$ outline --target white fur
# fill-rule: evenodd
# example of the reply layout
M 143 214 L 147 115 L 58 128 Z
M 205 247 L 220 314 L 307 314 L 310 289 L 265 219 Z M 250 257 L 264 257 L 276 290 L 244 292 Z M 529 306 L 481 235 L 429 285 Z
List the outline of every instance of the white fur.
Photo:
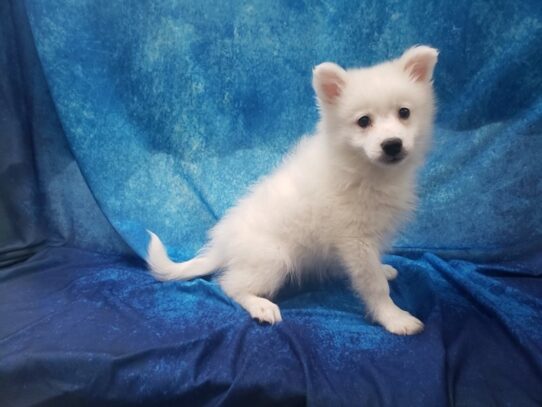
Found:
M 299 279 L 304 273 L 324 273 L 330 264 L 340 262 L 349 275 L 354 289 L 364 301 L 370 317 L 395 334 L 413 334 L 423 330 L 423 324 L 413 316 L 397 307 L 390 298 L 387 279 L 395 278 L 397 272 L 393 267 L 381 264 L 380 256 L 388 240 L 415 202 L 415 172 L 421 163 L 431 134 L 434 111 L 432 72 L 437 60 L 437 51 L 425 45 L 408 49 L 400 58 L 367 68 L 346 70 L 332 63 L 323 63 L 313 70 L 313 83 L 319 102 L 321 117 L 316 133 L 301 139 L 279 168 L 252 187 L 249 193 L 237 203 L 209 233 L 209 241 L 197 257 L 185 263 L 172 263 L 156 234 L 151 234 L 148 263 L 155 276 L 160 279 L 188 279 L 222 269 L 219 280 L 222 289 L 259 321 L 273 323 L 282 321 L 279 307 L 269 300 L 287 279 Z M 396 163 L 383 162 L 382 141 L 397 137 L 402 140 L 406 158 Z M 356 121 L 365 114 L 372 118 L 372 126 L 362 129 Z M 398 110 L 401 106 L 409 108 L 412 115 L 406 120 L 398 118 Z

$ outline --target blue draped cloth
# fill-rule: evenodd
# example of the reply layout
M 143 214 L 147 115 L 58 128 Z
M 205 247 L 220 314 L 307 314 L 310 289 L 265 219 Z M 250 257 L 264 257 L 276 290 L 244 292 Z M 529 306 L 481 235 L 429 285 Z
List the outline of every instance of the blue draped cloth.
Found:
M 539 1 L 373 2 L 163 1 L 115 2 L 62 0 L 10 1 L 0 3 L 0 405 L 157 404 L 198 405 L 533 405 L 542 404 L 542 119 L 542 5 Z M 393 299 L 425 322 L 426 330 L 416 337 L 396 337 L 366 320 L 364 308 L 343 280 L 285 288 L 277 298 L 285 321 L 277 326 L 260 326 L 220 291 L 213 278 L 171 283 L 156 283 L 145 269 L 146 227 L 161 235 L 174 259 L 188 259 L 204 243 L 205 233 L 256 179 L 274 168 L 300 136 L 314 129 L 318 116 L 310 83 L 312 66 L 329 59 L 346 67 L 366 65 L 397 56 L 407 47 L 423 42 L 441 49 L 435 76 L 438 111 L 433 147 L 419 179 L 420 203 L 414 218 L 399 234 L 386 261 L 399 269 L 399 278 L 391 283 Z

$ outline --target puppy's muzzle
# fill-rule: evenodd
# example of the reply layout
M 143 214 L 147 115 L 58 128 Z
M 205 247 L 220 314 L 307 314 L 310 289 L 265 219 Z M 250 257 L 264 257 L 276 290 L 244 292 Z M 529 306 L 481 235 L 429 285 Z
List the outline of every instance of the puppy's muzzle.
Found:
M 381 144 L 381 147 L 383 151 L 383 156 L 382 154 L 381 160 L 386 163 L 393 163 L 401 161 L 406 155 L 405 151 L 403 148 L 403 144 L 401 139 L 397 138 L 392 138 L 384 140 Z

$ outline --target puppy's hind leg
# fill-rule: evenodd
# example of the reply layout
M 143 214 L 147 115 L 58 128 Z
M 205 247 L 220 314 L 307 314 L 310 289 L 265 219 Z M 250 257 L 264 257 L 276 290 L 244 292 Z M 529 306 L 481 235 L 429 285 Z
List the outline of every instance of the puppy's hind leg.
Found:
M 252 268 L 246 266 L 240 267 L 233 267 L 226 269 L 219 279 L 219 283 L 224 292 L 243 307 L 251 316 L 252 318 L 264 323 L 274 324 L 283 321 L 279 307 L 275 303 L 264 297 L 270 297 L 275 294 L 283 283 L 286 276 L 286 269 L 272 262 L 260 262 L 260 264 Z

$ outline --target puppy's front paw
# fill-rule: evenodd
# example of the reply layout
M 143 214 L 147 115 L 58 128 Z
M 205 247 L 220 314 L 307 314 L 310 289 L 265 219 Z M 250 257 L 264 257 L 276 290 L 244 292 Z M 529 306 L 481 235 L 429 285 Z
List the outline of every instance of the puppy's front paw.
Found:
M 398 271 L 393 267 L 389 265 L 385 264 L 383 264 L 382 267 L 382 269 L 387 280 L 392 280 L 396 278 L 398 274 Z
M 397 313 L 393 316 L 390 316 L 385 319 L 380 321 L 384 328 L 390 332 L 397 335 L 411 335 L 419 333 L 423 330 L 424 324 L 419 320 L 407 312 L 400 310 L 402 311 Z
M 244 306 L 252 318 L 264 323 L 274 324 L 282 321 L 282 319 L 279 307 L 274 303 L 264 298 L 259 297 L 255 297 L 247 300 Z

